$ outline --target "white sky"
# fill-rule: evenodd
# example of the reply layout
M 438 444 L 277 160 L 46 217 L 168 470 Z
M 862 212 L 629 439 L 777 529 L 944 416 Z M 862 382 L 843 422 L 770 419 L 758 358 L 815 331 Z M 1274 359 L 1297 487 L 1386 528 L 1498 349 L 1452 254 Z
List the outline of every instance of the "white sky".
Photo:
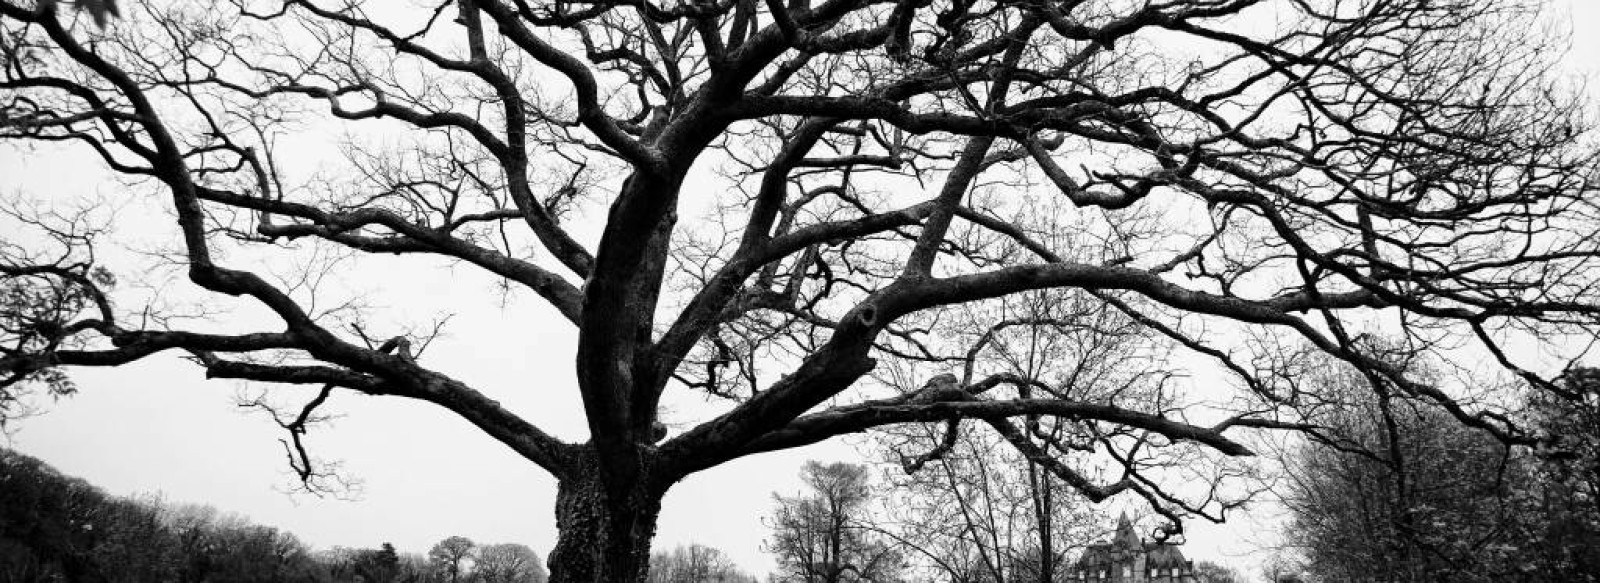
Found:
M 364 492 L 356 502 L 284 494 L 288 480 L 277 429 L 266 419 L 234 408 L 236 385 L 203 381 L 199 368 L 167 355 L 117 370 L 76 370 L 82 394 L 48 406 L 48 413 L 19 423 L 10 445 L 118 495 L 161 491 L 171 501 L 207 503 L 295 533 L 315 547 L 342 546 L 373 547 L 388 540 L 404 552 L 423 552 L 444 536 L 464 535 L 480 542 L 522 542 L 544 553 L 555 543 L 553 479 L 469 425 L 433 405 L 341 393 L 334 399 L 347 416 L 308 437 L 319 455 L 344 461 L 344 471 L 364 481 Z M 549 431 L 572 439 L 585 433 L 572 376 L 574 334 L 531 298 L 502 308 L 492 302 L 458 305 L 451 336 L 428 357 Z M 658 549 L 693 541 L 723 549 L 747 570 L 764 574 L 773 564 L 761 549 L 772 492 L 797 490 L 799 464 L 806 459 L 858 459 L 852 445 L 836 441 L 809 448 L 748 458 L 698 474 L 673 488 L 665 501 L 656 543 Z M 46 151 L 26 153 L 0 147 L 0 191 L 44 197 L 76 192 L 115 197 L 117 185 L 94 181 L 96 173 L 78 171 L 85 158 Z M 1223 526 L 1190 524 L 1189 557 L 1243 565 L 1256 562 L 1246 554 L 1272 539 L 1247 520 Z M 1573 12 L 1572 64 L 1592 77 L 1600 68 L 1600 0 L 1557 0 Z M 425 273 L 424 277 L 371 284 L 402 286 L 416 299 L 444 302 L 453 297 L 481 297 L 482 279 L 441 269 Z M 525 322 L 520 335 L 507 337 L 507 322 Z

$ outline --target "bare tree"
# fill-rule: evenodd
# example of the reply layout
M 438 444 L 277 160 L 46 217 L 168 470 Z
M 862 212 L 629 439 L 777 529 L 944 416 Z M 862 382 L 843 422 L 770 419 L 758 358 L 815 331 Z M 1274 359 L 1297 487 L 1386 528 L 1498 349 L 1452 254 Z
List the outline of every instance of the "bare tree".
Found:
M 885 497 L 891 502 L 886 518 L 872 525 L 887 534 L 909 561 L 925 573 L 921 579 L 962 582 L 1053 581 L 1066 574 L 1070 558 L 1106 533 L 1109 517 L 1091 507 L 1075 490 L 1023 459 L 1012 459 L 1002 438 L 964 429 L 948 451 L 916 472 L 894 480 Z M 943 428 L 928 428 L 923 442 L 943 440 Z
M 397 554 L 394 583 L 441 583 L 447 580 L 445 574 L 436 569 L 434 564 L 424 555 L 415 553 Z
M 826 464 L 809 460 L 802 469 L 801 476 L 809 491 L 792 496 L 776 495 L 768 547 L 780 565 L 779 580 L 795 583 L 889 582 L 898 580 L 902 566 L 899 552 L 873 526 L 872 488 L 867 466 L 838 462 Z
M 725 554 L 718 549 L 699 544 L 679 545 L 669 552 L 655 553 L 652 557 L 650 571 L 647 581 L 651 583 L 755 583 L 755 578 L 740 571 Z
M 1561 401 L 1565 415 L 1532 403 L 1534 423 L 1545 423 L 1555 443 L 1533 450 L 1509 446 L 1453 422 L 1446 413 L 1428 403 L 1393 396 L 1368 403 L 1360 398 L 1368 389 L 1354 371 L 1333 362 L 1307 377 L 1307 382 L 1327 384 L 1320 392 L 1328 399 L 1315 416 L 1321 427 L 1289 449 L 1280 495 L 1292 521 L 1284 536 L 1303 556 L 1303 570 L 1325 580 L 1413 581 L 1594 580 L 1600 557 L 1592 544 L 1600 538 L 1600 517 L 1580 482 L 1570 482 L 1564 462 L 1580 460 L 1595 448 L 1593 426 L 1567 416 L 1582 417 L 1581 400 Z M 1569 390 L 1587 394 L 1582 379 L 1589 372 L 1579 368 L 1562 379 Z M 1559 455 L 1540 455 L 1547 448 Z
M 1111 516 L 1094 510 L 1077 491 L 1023 451 L 1088 451 L 1096 441 L 1117 440 L 1126 428 L 1099 428 L 1028 414 L 1019 426 L 987 424 L 990 431 L 981 431 L 981 421 L 954 421 L 944 424 L 909 425 L 884 431 L 880 441 L 889 461 L 905 469 L 905 477 L 891 477 L 889 520 L 880 526 L 906 553 L 908 560 L 926 570 L 923 579 L 1004 583 L 1008 581 L 1053 581 L 1065 574 L 1069 557 L 1107 534 Z M 942 333 L 966 348 L 956 382 L 969 385 L 976 378 L 1001 376 L 1019 381 L 1019 396 L 1030 398 L 1038 395 L 1152 410 L 1172 406 L 1163 402 L 1162 385 L 1172 378 L 1167 354 L 1161 353 L 1147 330 L 1117 311 L 1104 310 L 1090 297 L 1031 291 L 995 304 L 998 314 L 966 313 L 940 324 Z M 1159 461 L 1143 456 L 1135 462 L 1143 472 L 1155 471 Z M 909 378 L 910 371 L 895 371 L 894 377 Z
M 0 256 L 5 291 L 47 308 L 0 312 L 0 388 L 38 382 L 65 391 L 64 367 L 122 365 L 169 350 L 188 355 L 212 378 L 322 387 L 315 398 L 279 416 L 294 469 L 313 487 L 325 475 L 301 440 L 332 392 L 348 391 L 426 401 L 458 415 L 558 479 L 553 581 L 641 581 L 663 493 L 687 475 L 739 458 L 889 425 L 970 419 L 1004 435 L 1035 418 L 1087 433 L 1117 427 L 1085 450 L 1007 440 L 1044 471 L 1093 500 L 1138 495 L 1173 524 L 1188 514 L 1220 521 L 1237 500 L 1174 489 L 1186 479 L 1141 461 L 1250 455 L 1243 436 L 1262 429 L 1311 430 L 1297 411 L 1316 391 L 1296 384 L 1289 354 L 1308 349 L 1347 363 L 1375 385 L 1434 403 L 1459 422 L 1510 444 L 1542 440 L 1464 384 L 1411 378 L 1356 340 L 1368 325 L 1392 328 L 1415 353 L 1470 352 L 1476 376 L 1570 397 L 1535 353 L 1577 358 L 1597 329 L 1595 155 L 1580 99 L 1556 80 L 1537 2 L 1448 0 L 1168 1 L 767 0 L 615 1 L 434 0 L 414 11 L 350 2 L 194 1 L 120 7 L 124 18 L 99 28 L 53 1 L 0 0 L 0 139 L 19 145 L 61 142 L 97 158 L 133 191 L 169 200 L 178 265 L 200 292 L 261 307 L 273 321 L 178 318 L 97 278 L 96 238 L 60 224 L 73 213 L 9 211 Z M 576 383 L 590 435 L 570 444 L 529 423 L 421 354 L 432 332 L 408 333 L 379 310 L 330 310 L 351 300 L 322 285 L 327 258 L 394 254 L 471 265 L 502 282 L 506 293 L 537 296 L 577 332 Z M 1114 311 L 1228 374 L 1239 390 L 1209 417 L 1182 385 L 1171 400 L 1107 402 L 998 373 L 898 394 L 868 376 L 883 362 L 957 363 L 966 351 L 934 333 L 956 313 L 997 314 L 993 301 L 1045 289 Z M 340 173 L 312 173 L 277 145 L 291 127 L 382 128 L 398 149 L 352 143 Z M 657 418 L 665 391 L 704 391 L 727 406 L 671 436 Z M 148 266 L 108 266 L 127 275 Z
M 1212 561 L 1197 561 L 1194 566 L 1195 579 L 1200 583 L 1243 583 L 1248 580 L 1241 572 L 1236 569 Z
M 428 558 L 438 569 L 448 575 L 450 583 L 457 583 L 462 574 L 467 570 L 469 563 L 475 562 L 477 548 L 474 542 L 467 538 L 459 536 L 451 536 L 434 545 L 428 553 Z
M 1328 385 L 1319 390 L 1326 400 L 1315 417 L 1321 428 L 1293 447 L 1286 463 L 1281 498 L 1292 520 L 1285 537 L 1306 555 L 1305 570 L 1327 580 L 1394 581 L 1497 581 L 1531 576 L 1539 549 L 1527 543 L 1525 527 L 1539 519 L 1523 503 L 1521 494 L 1536 487 L 1522 455 L 1489 436 L 1452 422 L 1445 412 L 1427 403 L 1404 398 L 1379 398 L 1374 405 L 1361 398 L 1369 390 L 1357 372 L 1331 361 L 1304 381 Z M 1417 362 L 1400 366 L 1419 369 Z
M 547 578 L 547 574 L 537 553 L 525 545 L 513 543 L 483 545 L 478 549 L 473 572 L 476 579 L 485 583 L 544 583 Z

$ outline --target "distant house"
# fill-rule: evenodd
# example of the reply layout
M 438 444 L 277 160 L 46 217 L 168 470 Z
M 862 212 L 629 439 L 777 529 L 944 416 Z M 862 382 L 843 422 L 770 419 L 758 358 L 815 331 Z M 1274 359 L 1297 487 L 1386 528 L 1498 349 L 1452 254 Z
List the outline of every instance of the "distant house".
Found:
M 1131 522 L 1125 513 L 1120 517 L 1115 534 L 1109 542 L 1089 546 L 1079 559 L 1070 575 L 1070 580 L 1075 582 L 1096 583 L 1196 583 L 1192 562 L 1184 557 L 1177 545 L 1143 541 L 1135 531 Z

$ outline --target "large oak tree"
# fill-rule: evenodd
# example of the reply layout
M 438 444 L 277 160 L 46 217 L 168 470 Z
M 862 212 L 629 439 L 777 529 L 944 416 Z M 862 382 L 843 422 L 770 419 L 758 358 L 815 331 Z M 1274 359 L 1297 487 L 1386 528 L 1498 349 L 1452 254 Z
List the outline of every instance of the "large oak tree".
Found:
M 1552 73 L 1556 55 L 1537 2 L 1457 0 L 695 0 L 433 0 L 410 12 L 387 3 L 227 0 L 125 5 L 103 26 L 53 0 L 0 0 L 0 138 L 13 143 L 63 142 L 95 156 L 135 193 L 169 199 L 180 261 L 196 289 L 257 304 L 274 322 L 173 319 L 119 297 L 113 282 L 139 270 L 95 262 L 101 229 L 7 204 L 8 234 L 0 244 L 0 387 L 71 391 L 65 367 L 124 365 L 169 350 L 190 356 L 212 378 L 319 386 L 319 397 L 281 416 L 296 471 L 313 483 L 321 474 L 299 439 L 333 391 L 428 401 L 462 418 L 557 478 L 559 543 L 549 556 L 552 582 L 641 580 L 663 493 L 687 475 L 736 459 L 893 424 L 945 422 L 948 432 L 992 430 L 1039 468 L 1093 500 L 1131 493 L 1174 521 L 1189 514 L 1218 519 L 1238 500 L 1213 486 L 1189 492 L 1172 462 L 1248 456 L 1247 436 L 1260 430 L 1318 431 L 1297 412 L 1319 396 L 1297 381 L 1296 352 L 1323 353 L 1356 369 L 1379 399 L 1392 390 L 1434 402 L 1462 424 L 1514 445 L 1542 440 L 1465 383 L 1413 378 L 1361 337 L 1376 326 L 1405 350 L 1472 365 L 1478 386 L 1565 394 L 1546 355 L 1575 359 L 1599 327 L 1594 151 L 1581 100 Z M 324 270 L 311 256 L 336 251 L 449 261 L 486 271 L 513 293 L 539 297 L 577 333 L 576 382 L 590 434 L 584 443 L 563 442 L 418 354 L 423 337 L 368 335 L 384 325 L 331 316 L 317 286 L 289 286 L 258 269 L 261 256 Z M 1108 393 L 1058 367 L 993 367 L 997 334 L 1069 335 L 1096 321 L 1135 326 L 1186 360 L 1225 372 L 1200 383 L 1159 382 Z M 351 147 L 332 173 L 274 147 L 282 133 L 302 127 L 381 128 L 394 148 Z M 727 406 L 672 433 L 660 421 L 664 392 L 703 391 Z M 1024 296 L 1047 310 L 1008 311 L 1006 300 Z M 1156 359 L 1127 358 L 1125 367 L 1170 366 Z

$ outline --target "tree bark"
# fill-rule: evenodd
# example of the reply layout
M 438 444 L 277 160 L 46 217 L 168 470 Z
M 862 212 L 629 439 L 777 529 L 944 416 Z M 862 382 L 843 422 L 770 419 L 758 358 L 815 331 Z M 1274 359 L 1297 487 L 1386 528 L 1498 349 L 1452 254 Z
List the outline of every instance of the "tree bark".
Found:
M 648 573 L 650 550 L 664 489 L 652 486 L 650 480 L 642 480 L 628 488 L 617 488 L 610 494 L 601 480 L 599 466 L 592 451 L 584 455 L 583 467 L 578 471 L 568 472 L 559 483 L 556 507 L 557 543 L 548 556 L 549 583 L 643 583 Z

